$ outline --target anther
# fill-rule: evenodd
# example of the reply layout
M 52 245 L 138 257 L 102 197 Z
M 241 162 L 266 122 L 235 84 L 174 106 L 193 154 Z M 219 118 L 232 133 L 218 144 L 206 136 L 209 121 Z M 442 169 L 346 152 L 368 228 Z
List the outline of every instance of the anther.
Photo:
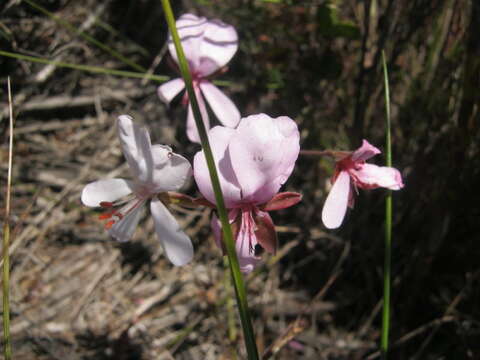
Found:
M 102 220 L 108 219 L 112 217 L 115 213 L 114 212 L 110 212 L 108 213 L 104 213 L 99 215 L 99 219 Z
M 109 230 L 115 223 L 115 221 L 113 220 L 108 221 L 105 225 L 105 229 Z

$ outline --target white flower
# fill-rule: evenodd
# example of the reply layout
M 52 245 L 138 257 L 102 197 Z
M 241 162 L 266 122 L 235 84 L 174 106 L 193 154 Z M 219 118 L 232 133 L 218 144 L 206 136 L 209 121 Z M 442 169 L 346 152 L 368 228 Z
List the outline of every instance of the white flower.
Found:
M 155 230 L 166 255 L 174 265 L 180 266 L 189 262 L 193 256 L 193 247 L 189 238 L 181 229 L 177 222 L 165 206 L 157 197 L 159 193 L 169 191 L 177 191 L 182 187 L 191 174 L 191 165 L 185 158 L 180 155 L 173 153 L 170 147 L 163 145 L 152 145 L 149 134 L 147 129 L 134 124 L 130 116 L 123 115 L 118 118 L 117 124 L 119 139 L 133 178 L 131 181 L 118 178 L 99 180 L 86 185 L 82 192 L 81 199 L 84 205 L 91 207 L 102 207 L 108 209 L 107 213 L 101 215 L 100 219 L 108 219 L 106 226 L 110 235 L 120 241 L 127 241 L 132 237 L 140 218 L 145 204 L 150 199 L 150 208 L 155 224 Z M 131 195 L 128 200 L 116 201 L 127 196 Z M 120 204 L 124 206 L 116 208 Z

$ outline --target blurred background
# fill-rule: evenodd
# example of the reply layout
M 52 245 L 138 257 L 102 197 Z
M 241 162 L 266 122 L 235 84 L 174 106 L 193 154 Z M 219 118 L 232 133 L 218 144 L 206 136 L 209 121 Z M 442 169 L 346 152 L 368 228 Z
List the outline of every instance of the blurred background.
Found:
M 264 112 L 272 116 L 288 115 L 299 124 L 302 150 L 355 150 L 364 138 L 383 150 L 385 135 L 385 112 L 381 52 L 385 51 L 390 74 L 393 164 L 403 173 L 405 188 L 394 194 L 392 321 L 391 335 L 392 359 L 480 359 L 480 238 L 480 133 L 480 2 L 473 0 L 385 0 L 345 1 L 173 0 L 176 16 L 189 12 L 235 25 L 239 35 L 239 50 L 220 79 L 229 82 L 224 88 L 244 116 Z M 131 242 L 120 245 L 108 237 L 96 211 L 82 207 L 79 197 L 83 185 L 102 177 L 128 176 L 114 126 L 117 115 L 128 114 L 151 129 L 153 142 L 168 144 L 191 160 L 199 147 L 188 142 L 185 133 L 186 112 L 178 98 L 167 108 L 156 95 L 157 82 L 74 70 L 0 56 L 1 209 L 4 214 L 8 145 L 7 75 L 11 77 L 14 98 L 15 134 L 11 300 L 14 359 L 241 359 L 245 356 L 227 272 L 209 229 L 210 210 L 173 207 L 173 211 L 192 239 L 196 250 L 192 264 L 176 269 L 164 257 L 153 231 L 153 221 L 146 216 Z M 328 158 L 300 156 L 285 189 L 304 194 L 300 205 L 272 214 L 279 233 L 280 248 L 276 257 L 265 254 L 258 270 L 248 278 L 249 297 L 260 351 L 275 359 L 378 359 L 382 293 L 384 190 L 362 191 L 340 230 L 327 231 L 321 223 L 320 215 L 334 165 Z M 168 61 L 166 25 L 159 0 L 114 0 L 94 1 L 42 0 L 30 1 L 5 0 L 0 5 L 0 50 L 68 63 L 177 76 Z M 65 26 L 64 21 L 137 64 L 136 70 Z M 184 191 L 196 195 L 193 181 Z M 373 162 L 384 164 L 384 155 L 378 155 Z

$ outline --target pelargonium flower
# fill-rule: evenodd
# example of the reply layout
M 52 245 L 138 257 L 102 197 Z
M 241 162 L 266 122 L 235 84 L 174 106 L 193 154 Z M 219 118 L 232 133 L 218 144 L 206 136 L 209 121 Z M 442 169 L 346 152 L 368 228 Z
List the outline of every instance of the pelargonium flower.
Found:
M 362 146 L 354 152 L 337 152 L 342 156 L 337 160 L 334 174 L 332 180 L 333 185 L 323 207 L 322 214 L 322 220 L 325 226 L 331 229 L 338 228 L 342 223 L 348 206 L 353 209 L 355 199 L 354 194 L 358 192 L 358 188 L 365 189 L 373 189 L 381 187 L 393 190 L 399 190 L 404 186 L 400 172 L 396 169 L 392 167 L 384 167 L 366 163 L 365 161 L 382 152 L 367 141 L 363 140 Z
M 219 120 L 224 125 L 230 127 L 236 127 L 240 119 L 240 113 L 235 105 L 225 94 L 208 80 L 226 65 L 237 51 L 238 45 L 238 37 L 234 27 L 224 23 L 217 19 L 211 20 L 191 14 L 184 14 L 177 20 L 176 24 L 183 48 L 192 76 L 194 90 L 198 101 L 203 120 L 207 130 L 210 128 L 208 115 L 205 104 L 204 97 Z M 178 93 L 184 89 L 185 84 L 182 78 L 176 78 L 161 85 L 158 89 L 158 94 L 161 100 L 168 104 Z M 187 125 L 187 136 L 193 142 L 200 142 L 193 115 L 191 106 L 188 99 L 188 95 L 186 92 L 183 99 L 184 106 L 188 104 Z M 173 41 L 169 35 L 168 47 L 170 54 L 178 65 L 178 59 Z
M 170 147 L 157 144 L 152 146 L 148 130 L 133 123 L 132 118 L 126 115 L 121 115 L 117 122 L 118 134 L 124 155 L 129 166 L 133 180 L 126 180 L 118 178 L 99 180 L 86 185 L 82 192 L 81 199 L 84 205 L 91 207 L 102 207 L 108 211 L 99 218 L 108 220 L 105 226 L 111 236 L 120 241 L 127 241 L 132 237 L 142 214 L 142 209 L 150 199 L 150 210 L 154 220 L 155 230 L 166 255 L 173 264 L 179 266 L 188 263 L 193 255 L 193 248 L 189 237 L 183 232 L 175 219 L 162 202 L 158 199 L 156 195 L 169 191 L 175 191 L 180 189 L 191 175 L 191 165 L 185 158 L 180 155 L 173 153 Z
M 243 118 L 236 129 L 218 126 L 211 129 L 208 133 L 228 213 L 228 217 L 234 233 L 236 249 L 239 259 L 240 267 L 243 272 L 251 272 L 259 259 L 257 255 L 258 245 L 270 253 L 275 253 L 277 246 L 277 239 L 274 226 L 268 211 L 283 209 L 296 204 L 301 198 L 300 194 L 291 192 L 277 193 L 293 171 L 294 165 L 299 153 L 299 134 L 297 126 L 293 120 L 285 116 L 272 118 L 264 113 Z M 214 204 L 215 199 L 204 154 L 202 150 L 194 156 L 194 177 L 200 191 L 206 200 Z M 221 235 L 220 224 L 215 214 L 211 222 L 217 244 L 221 244 Z

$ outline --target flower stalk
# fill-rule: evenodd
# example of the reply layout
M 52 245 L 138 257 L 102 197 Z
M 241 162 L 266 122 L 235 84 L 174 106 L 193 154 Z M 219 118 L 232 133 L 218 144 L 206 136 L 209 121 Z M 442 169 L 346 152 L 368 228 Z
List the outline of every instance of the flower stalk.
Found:
M 178 58 L 180 71 L 183 77 L 197 128 L 208 168 L 215 196 L 218 214 L 222 225 L 223 236 L 225 248 L 229 260 L 230 270 L 235 290 L 244 336 L 245 343 L 249 360 L 256 360 L 259 358 L 247 300 L 245 287 L 236 253 L 232 230 L 230 226 L 218 175 L 209 141 L 193 86 L 192 78 L 181 43 L 176 27 L 174 16 L 169 0 L 162 0 L 162 5 L 167 23 L 174 43 Z
M 381 349 L 382 359 L 387 360 L 388 356 L 390 317 L 390 303 L 391 281 L 391 249 L 392 227 L 392 191 L 388 189 L 385 202 L 385 250 L 384 254 L 383 297 L 382 326 L 381 337 Z M 386 154 L 386 166 L 390 167 L 392 166 L 391 143 L 391 130 L 390 107 L 389 83 L 387 66 L 384 51 L 382 51 L 382 61 L 384 77 L 385 95 L 386 119 L 386 144 L 385 148 Z
M 10 360 L 12 357 L 10 330 L 10 314 L 9 291 L 9 284 L 10 276 L 9 270 L 10 265 L 9 260 L 10 230 L 10 225 L 9 221 L 10 213 L 11 189 L 13 154 L 13 113 L 10 79 L 9 76 L 7 81 L 8 85 L 9 117 L 9 145 L 8 164 L 7 187 L 5 211 L 5 215 L 3 237 L 3 299 L 3 322 L 4 344 L 4 356 L 5 360 Z

